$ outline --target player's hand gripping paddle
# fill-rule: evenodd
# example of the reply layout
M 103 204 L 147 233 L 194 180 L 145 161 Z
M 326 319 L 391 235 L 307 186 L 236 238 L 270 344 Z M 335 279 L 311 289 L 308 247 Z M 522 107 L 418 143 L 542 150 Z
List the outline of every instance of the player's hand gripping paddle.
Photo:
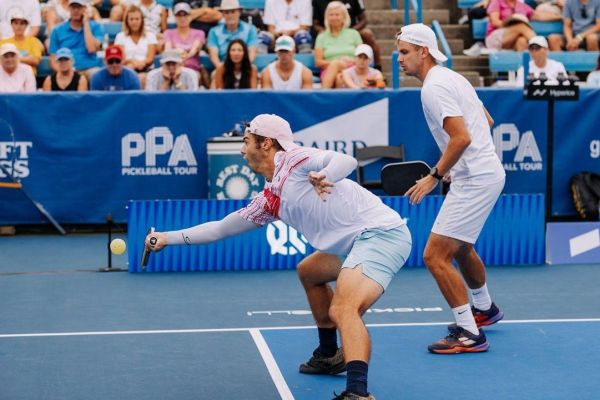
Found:
M 428 175 L 431 169 L 428 164 L 422 161 L 411 161 L 405 162 L 391 163 L 384 166 L 381 172 L 381 177 L 382 187 L 386 194 L 396 196 L 405 194 L 416 182 L 418 180 Z
M 150 250 L 147 249 L 145 245 L 145 237 L 144 239 L 144 248 L 142 256 L 142 260 L 141 264 L 142 270 L 145 270 L 148 263 L 149 258 L 150 254 Z M 153 236 L 153 237 L 150 238 L 150 243 L 153 247 L 157 242 L 157 238 Z M 147 236 L 155 231 L 155 227 L 151 227 L 148 231 L 146 236 Z

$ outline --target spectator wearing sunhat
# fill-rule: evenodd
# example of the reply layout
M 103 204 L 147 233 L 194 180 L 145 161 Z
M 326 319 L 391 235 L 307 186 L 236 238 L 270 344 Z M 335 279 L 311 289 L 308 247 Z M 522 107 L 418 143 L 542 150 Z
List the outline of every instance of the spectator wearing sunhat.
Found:
M 253 25 L 240 20 L 242 10 L 238 0 L 222 0 L 220 8 L 224 21 L 220 23 L 209 31 L 207 46 L 211 62 L 216 67 L 220 66 L 226 55 L 229 44 L 233 39 L 241 39 L 246 43 L 249 53 L 250 61 L 253 62 L 255 58 L 258 44 L 258 37 L 256 29 Z
M 44 91 L 87 91 L 88 87 L 88 80 L 82 75 L 74 70 L 74 57 L 72 51 L 67 48 L 62 48 L 57 51 L 56 55 L 58 70 L 45 78 L 42 87 Z
M 36 37 L 30 36 L 26 36 L 26 32 L 28 25 L 28 20 L 24 13 L 18 12 L 13 13 L 10 19 L 11 28 L 13 32 L 13 36 L 7 39 L 0 40 L 0 45 L 7 43 L 14 43 L 20 54 L 20 62 L 31 66 L 35 76 L 36 73 L 36 68 L 41 59 L 43 47 L 42 43 Z
M 7 38 L 13 35 L 10 23 L 11 17 L 16 13 L 24 15 L 29 22 L 28 28 L 25 34 L 28 36 L 36 36 L 39 32 L 41 24 L 41 9 L 39 0 L 0 0 L 0 38 Z
M 71 49 L 75 59 L 75 69 L 88 77 L 93 74 L 101 62 L 97 56 L 97 52 L 100 48 L 103 37 L 103 31 L 100 25 L 94 21 L 91 21 L 86 11 L 87 0 L 69 0 L 70 19 L 52 29 L 49 46 L 50 62 L 53 70 L 57 72 L 56 55 L 57 50 L 64 47 Z
M 0 46 L 0 93 L 23 93 L 36 91 L 36 82 L 35 77 L 30 66 L 23 64 L 19 62 L 19 52 L 16 46 L 12 43 L 6 43 Z
M 183 60 L 179 51 L 175 49 L 166 49 L 161 56 L 161 67 L 154 69 L 148 73 L 145 90 L 150 91 L 189 91 L 198 90 L 198 82 L 199 80 L 197 72 L 189 68 L 183 67 Z
M 354 65 L 342 71 L 341 77 L 346 88 L 355 89 L 381 88 L 385 87 L 384 79 L 381 71 L 369 66 L 373 62 L 374 56 L 372 48 L 366 44 L 361 44 L 356 47 L 354 54 L 355 56 L 355 61 Z
M 261 88 L 265 89 L 284 90 L 312 89 L 312 72 L 300 62 L 294 59 L 295 47 L 295 43 L 293 38 L 287 35 L 282 35 L 276 40 L 275 47 L 275 51 L 277 55 L 277 60 L 269 64 L 261 73 Z
M 567 74 L 565 67 L 561 62 L 554 60 L 548 58 L 548 43 L 545 37 L 541 36 L 535 36 L 528 41 L 528 48 L 530 56 L 529 67 L 529 74 L 533 74 L 535 78 L 539 77 L 541 73 L 544 73 L 548 79 L 545 83 L 552 85 L 558 84 L 557 76 L 562 73 L 566 78 Z M 524 86 L 524 70 L 522 66 L 517 70 L 517 86 Z
M 141 87 L 139 78 L 137 74 L 134 70 L 124 66 L 122 62 L 123 60 L 123 51 L 121 47 L 117 45 L 110 45 L 105 52 L 105 61 L 106 67 L 100 69 L 92 76 L 91 81 L 90 90 L 111 91 L 140 90 Z

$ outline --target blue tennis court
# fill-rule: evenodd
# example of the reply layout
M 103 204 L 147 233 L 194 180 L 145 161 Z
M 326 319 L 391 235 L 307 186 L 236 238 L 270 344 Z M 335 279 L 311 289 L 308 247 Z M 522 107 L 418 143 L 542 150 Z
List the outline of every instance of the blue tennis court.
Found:
M 158 274 L 96 273 L 97 268 L 106 266 L 106 236 L 94 234 L 62 236 L 28 235 L 0 238 L 0 399 L 328 399 L 345 387 L 345 375 L 329 377 L 302 375 L 297 372 L 298 365 L 309 357 L 317 342 L 316 331 L 301 287 L 293 271 Z M 485 330 L 492 348 L 486 354 L 430 355 L 425 347 L 443 335 L 452 315 L 429 273 L 423 269 L 403 269 L 379 302 L 364 316 L 374 343 L 368 388 L 379 399 L 444 399 L 456 397 L 496 399 L 597 399 L 600 357 L 596 342 L 600 332 L 599 265 L 574 265 L 566 266 L 496 266 L 488 268 L 490 294 L 506 313 L 505 321 Z M 113 258 L 114 264 L 125 266 L 126 255 Z

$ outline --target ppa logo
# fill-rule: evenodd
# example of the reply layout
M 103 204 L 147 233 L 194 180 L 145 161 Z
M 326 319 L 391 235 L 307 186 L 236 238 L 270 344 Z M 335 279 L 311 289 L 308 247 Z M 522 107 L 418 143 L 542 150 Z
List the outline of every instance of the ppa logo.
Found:
M 285 255 L 306 254 L 306 243 L 308 242 L 306 238 L 296 230 L 281 221 L 276 221 L 267 225 L 266 237 L 271 249 L 271 255 L 278 254 Z
M 533 132 L 530 130 L 520 134 L 516 125 L 511 123 L 497 125 L 493 130 L 493 138 L 496 152 L 506 171 L 541 171 L 543 168 L 542 157 Z M 511 152 L 517 149 L 513 157 L 506 157 L 504 152 Z
M 217 199 L 243 199 L 255 197 L 261 190 L 261 181 L 255 173 L 247 165 L 231 164 L 222 169 L 218 174 L 215 184 L 219 191 L 215 194 Z
M 10 141 L 8 142 L 0 142 L 0 163 L 13 178 L 17 178 L 21 179 L 30 176 L 30 171 L 28 163 L 29 155 L 29 151 L 33 146 L 32 142 L 19 141 L 15 142 Z M 0 178 L 7 178 L 6 174 L 0 168 Z
M 190 144 L 188 136 L 184 134 L 175 137 L 167 127 L 154 127 L 146 132 L 144 136 L 139 133 L 130 133 L 121 138 L 121 146 L 122 175 L 138 176 L 143 175 L 197 175 L 198 171 L 196 158 Z M 142 161 L 138 158 L 143 155 Z

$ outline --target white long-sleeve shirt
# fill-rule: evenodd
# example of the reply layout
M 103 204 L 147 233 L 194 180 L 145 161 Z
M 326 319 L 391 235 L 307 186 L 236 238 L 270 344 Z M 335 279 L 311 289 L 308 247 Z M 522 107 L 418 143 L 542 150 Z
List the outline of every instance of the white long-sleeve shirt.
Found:
M 356 168 L 356 160 L 344 154 L 304 147 L 300 147 L 287 152 L 278 152 L 275 156 L 275 170 L 272 180 L 266 183 L 263 191 L 253 199 L 249 205 L 220 221 L 204 224 L 185 230 L 168 233 L 168 244 L 180 244 L 207 243 L 243 232 L 279 219 L 302 233 L 313 247 L 324 252 L 343 255 L 348 254 L 357 235 L 368 229 L 391 229 L 407 223 L 395 211 L 383 204 L 379 198 L 353 181 L 344 178 Z M 308 175 L 312 170 L 325 174 L 327 180 L 335 184 L 324 202 L 318 195 L 308 180 Z

